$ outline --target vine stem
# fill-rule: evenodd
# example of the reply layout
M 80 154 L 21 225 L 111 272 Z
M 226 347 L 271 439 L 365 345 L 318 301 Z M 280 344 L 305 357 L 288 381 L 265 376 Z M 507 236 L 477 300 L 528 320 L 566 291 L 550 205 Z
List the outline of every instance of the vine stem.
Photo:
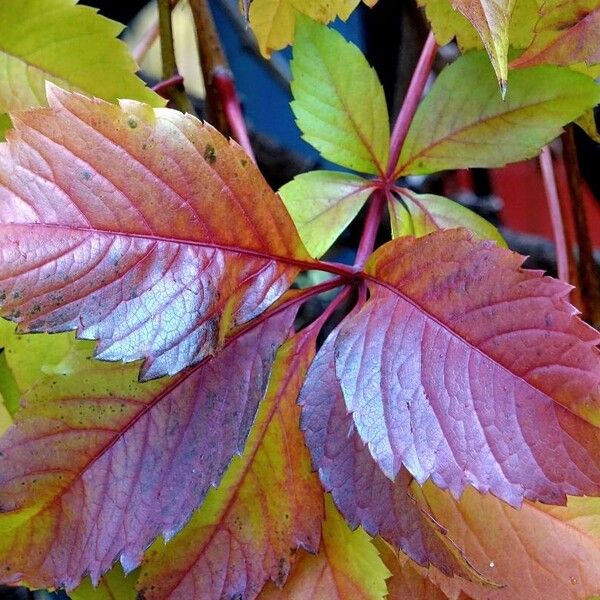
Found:
M 550 149 L 546 146 L 542 148 L 539 159 L 546 196 L 552 225 L 557 257 L 558 276 L 560 280 L 568 283 L 570 280 L 570 254 L 566 239 L 565 229 L 565 225 L 562 214 L 554 169 Z
M 175 75 L 171 77 L 158 83 L 152 87 L 153 91 L 162 96 L 168 99 L 169 97 L 169 91 L 171 87 L 175 85 L 179 85 L 183 83 L 183 77 L 180 75 Z
M 194 20 L 201 66 L 206 88 L 206 103 L 207 119 L 222 133 L 226 135 L 230 133 L 242 147 L 254 162 L 256 162 L 236 91 L 234 79 L 231 71 L 216 28 L 208 0 L 189 0 Z
M 400 153 L 410 126 L 419 104 L 436 56 L 438 47 L 432 32 L 430 31 L 422 50 L 403 103 L 393 128 L 390 143 L 390 155 L 386 175 L 388 180 L 393 179 Z
M 155 41 L 158 37 L 159 33 L 159 22 L 157 17 L 151 24 L 132 51 L 132 55 L 138 66 L 143 60 Z
M 173 6 L 171 0 L 158 0 L 159 29 L 162 67 L 162 79 L 166 81 L 177 75 L 177 68 L 175 55 L 171 14 Z M 169 89 L 169 96 L 180 111 L 196 115 L 195 111 L 191 102 L 180 83 L 180 87 L 172 86 Z
M 381 216 L 385 205 L 386 197 L 384 190 L 378 188 L 374 193 L 370 201 L 361 236 L 354 263 L 355 269 L 362 269 L 366 260 L 373 251 L 377 234 L 381 220 Z

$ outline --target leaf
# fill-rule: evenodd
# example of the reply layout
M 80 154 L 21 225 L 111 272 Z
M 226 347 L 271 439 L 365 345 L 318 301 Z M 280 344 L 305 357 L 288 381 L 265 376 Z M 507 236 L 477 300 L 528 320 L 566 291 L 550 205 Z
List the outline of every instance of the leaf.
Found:
M 2 395 L 0 395 L 0 436 L 9 428 L 13 421 L 12 420 L 11 415 L 7 409 L 4 399 Z
M 0 389 L 6 400 L 8 410 L 12 415 L 16 412 L 21 396 L 46 375 L 58 374 L 67 375 L 73 372 L 77 367 L 82 356 L 88 356 L 93 348 L 93 344 L 89 342 L 74 343 L 74 337 L 73 333 L 57 334 L 20 335 L 15 333 L 15 327 L 13 323 L 0 319 L 0 348 L 4 348 L 0 356 Z
M 126 572 L 139 565 L 143 551 L 160 533 L 168 540 L 184 525 L 209 489 L 218 482 L 234 454 L 242 451 L 258 405 L 266 388 L 276 349 L 287 336 L 295 311 L 288 307 L 230 338 L 222 351 L 175 378 L 140 384 L 136 381 L 137 366 L 92 361 L 89 354 L 80 360 L 77 370 L 68 376 L 52 374 L 33 387 L 23 398 L 24 407 L 16 414 L 16 424 L 0 441 L 0 487 L 1 509 L 0 570 L 3 582 L 12 585 L 23 582 L 32 587 L 76 587 L 87 572 L 95 584 L 118 556 Z
M 110 101 L 125 97 L 161 106 L 165 102 L 144 84 L 135 74 L 137 66 L 129 54 L 124 43 L 116 38 L 124 26 L 97 14 L 96 9 L 76 4 L 76 0 L 4 0 L 0 4 L 0 113 L 23 109 L 46 104 L 44 87 L 47 80 L 66 88 L 77 89 Z M 6 126 L 3 122 L 0 126 L 0 139 Z M 6 123 L 7 116 L 0 114 L 0 119 Z
M 391 480 L 405 467 L 421 485 L 428 479 L 458 497 L 469 483 L 481 492 L 489 492 L 518 507 L 524 498 L 557 504 L 564 503 L 567 495 L 592 495 L 600 493 L 600 417 L 600 354 L 597 347 L 600 334 L 576 317 L 576 311 L 565 299 L 570 289 L 566 284 L 521 268 L 523 257 L 488 242 L 477 242 L 466 229 L 441 231 L 419 239 L 400 238 L 378 249 L 366 264 L 366 273 L 371 279 L 371 298 L 358 313 L 344 320 L 335 344 L 336 373 L 357 431 L 382 470 Z
M 8 144 L 0 146 L 0 266 L 2 314 L 19 323 L 20 332 L 76 330 L 79 338 L 100 340 L 96 354 L 99 359 L 131 361 L 146 357 L 141 376 L 146 379 L 177 372 L 215 352 L 228 330 L 260 314 L 286 290 L 299 270 L 313 266 L 284 207 L 241 148 L 195 118 L 169 109 L 156 109 L 131 101 L 122 101 L 120 107 L 51 88 L 49 94 L 51 107 L 18 114 Z
M 392 575 L 387 583 L 389 600 L 447 600 L 447 596 L 425 575 L 415 569 L 407 558 L 397 553 L 384 541 L 380 538 L 375 538 L 373 542 L 386 566 Z
M 550 0 L 541 4 L 540 15 L 535 27 L 535 36 L 532 43 L 523 54 L 511 63 L 512 68 L 527 67 L 544 64 L 551 64 L 567 66 L 584 63 L 590 66 L 600 64 L 600 43 L 598 39 L 598 32 L 600 28 L 600 2 L 596 0 L 579 0 L 572 2 L 565 2 L 561 0 Z M 589 74 L 597 75 L 599 71 L 595 70 Z
M 360 0 L 252 0 L 249 9 L 249 22 L 258 42 L 261 53 L 268 59 L 272 52 L 283 48 L 294 41 L 295 23 L 296 15 L 301 14 L 321 23 L 328 23 L 338 17 L 344 21 L 347 19 L 360 2 Z M 366 5 L 373 6 L 378 0 L 362 0 Z
M 297 176 L 278 191 L 291 217 L 305 246 L 312 256 L 319 257 L 325 253 L 356 216 L 373 190 L 367 181 L 355 175 L 331 171 L 311 171 Z
M 301 600 L 312 598 L 323 600 L 383 600 L 387 593 L 385 581 L 390 575 L 364 531 L 360 529 L 350 530 L 342 517 L 337 511 L 330 497 L 325 495 L 325 517 L 321 550 L 318 555 L 311 555 L 305 552 L 299 553 L 288 579 L 283 588 L 279 589 L 272 584 L 268 585 L 260 596 L 260 600 Z
M 305 18 L 298 18 L 296 35 L 291 66 L 293 78 L 291 86 L 294 99 L 291 105 L 304 139 L 318 150 L 324 158 L 354 170 L 373 174 L 384 173 L 387 165 L 390 138 L 388 113 L 384 93 L 376 73 L 356 46 L 348 42 L 337 32 Z
M 181 533 L 166 546 L 158 540 L 147 553 L 139 582 L 140 593 L 147 600 L 205 598 L 255 598 L 269 578 L 281 586 L 286 580 L 293 551 L 301 547 L 313 553 L 318 552 L 323 508 L 323 497 L 318 479 L 311 471 L 310 460 L 299 427 L 299 410 L 296 401 L 307 368 L 314 355 L 315 335 L 302 332 L 282 346 L 277 355 L 268 389 L 242 456 L 233 461 L 217 489 L 210 491 L 204 504 Z
M 470 50 L 483 48 L 483 42 L 471 22 L 460 12 L 454 9 L 450 0 L 418 0 L 418 4 L 425 8 L 427 18 L 430 23 L 438 44 L 442 46 L 447 44 L 455 38 L 462 52 Z M 515 48 L 526 48 L 531 42 L 534 35 L 534 26 L 538 16 L 538 7 L 537 0 L 515 0 L 511 18 L 509 23 L 508 36 L 509 44 Z
M 134 574 L 125 575 L 120 565 L 116 564 L 112 569 L 102 576 L 97 587 L 93 586 L 90 579 L 86 578 L 77 588 L 69 593 L 70 600 L 143 600 L 136 595 L 135 585 L 136 577 Z
M 417 194 L 405 188 L 400 188 L 399 191 L 402 201 L 393 200 L 388 203 L 393 238 L 409 235 L 420 237 L 436 231 L 463 227 L 469 229 L 477 238 L 493 240 L 500 246 L 506 247 L 506 243 L 497 228 L 471 210 L 450 199 L 432 194 Z
M 328 337 L 312 363 L 298 402 L 303 407 L 302 428 L 316 468 L 326 491 L 330 492 L 338 508 L 353 529 L 360 525 L 371 535 L 380 535 L 423 565 L 433 564 L 449 575 L 457 573 L 470 578 L 478 578 L 453 543 L 444 536 L 439 527 L 428 515 L 427 507 L 420 505 L 419 500 L 409 489 L 411 478 L 405 469 L 392 481 L 383 474 L 356 432 L 351 415 L 347 413 L 340 385 L 336 377 L 334 351 L 339 328 Z
M 510 92 L 504 102 L 496 92 L 494 79 L 483 54 L 474 52 L 461 57 L 443 70 L 417 111 L 401 153 L 396 174 L 424 174 L 442 170 L 475 167 L 497 167 L 537 155 L 541 147 L 559 135 L 563 126 L 600 102 L 600 87 L 589 77 L 559 67 L 547 66 L 515 71 L 511 76 Z
M 493 497 L 480 495 L 472 489 L 467 489 L 459 501 L 428 483 L 423 489 L 436 517 L 465 548 L 478 567 L 505 584 L 503 589 L 487 590 L 457 578 L 450 580 L 435 572 L 430 573 L 432 577 L 453 599 L 462 589 L 476 600 L 516 600 L 536 598 L 547 600 L 585 600 L 600 591 L 600 574 L 598 567 L 600 556 L 600 498 L 569 498 L 567 507 L 552 507 L 537 503 L 525 502 L 519 511 L 507 506 Z

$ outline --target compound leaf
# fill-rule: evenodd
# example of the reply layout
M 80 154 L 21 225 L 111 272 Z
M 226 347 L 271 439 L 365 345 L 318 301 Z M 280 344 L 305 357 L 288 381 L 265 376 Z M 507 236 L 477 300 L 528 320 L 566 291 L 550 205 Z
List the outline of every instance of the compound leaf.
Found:
M 297 228 L 304 245 L 312 256 L 319 257 L 325 253 L 356 216 L 372 192 L 372 189 L 367 181 L 355 175 L 331 171 L 314 171 L 299 175 L 280 189 L 279 193 Z
M 301 600 L 309 598 L 318 598 L 324 600 L 382 600 L 388 595 L 385 580 L 391 575 L 380 558 L 368 535 L 360 528 L 352 531 L 338 512 L 330 496 L 326 494 L 325 503 L 325 520 L 323 524 L 322 545 L 320 553 L 314 556 L 303 551 L 298 555 L 284 587 L 280 589 L 270 583 L 260 596 L 258 600 Z
M 292 89 L 294 100 L 291 105 L 304 139 L 320 151 L 323 157 L 345 167 L 367 173 L 384 173 L 387 164 L 390 137 L 388 113 L 383 89 L 375 72 L 357 47 L 345 40 L 339 33 L 306 18 L 299 18 L 291 68 L 293 76 Z
M 261 313 L 282 294 L 309 257 L 283 204 L 239 146 L 193 117 L 168 109 L 156 109 L 130 100 L 116 106 L 51 87 L 49 91 L 50 108 L 18 113 L 8 143 L 0 146 L 0 265 L 2 314 L 19 323 L 21 332 L 77 330 L 78 338 L 99 339 L 97 358 L 130 361 L 146 357 L 141 376 L 146 379 L 175 373 L 214 352 L 227 331 Z
M 76 4 L 76 0 L 3 0 L 0 4 L 0 137 L 9 124 L 4 113 L 46 104 L 45 81 L 51 81 L 65 88 L 76 89 L 110 101 L 125 97 L 161 106 L 165 103 L 134 74 L 137 68 L 124 43 L 116 38 L 124 26 L 97 14 L 96 9 Z
M 311 471 L 310 459 L 299 426 L 299 409 L 296 402 L 305 373 L 314 354 L 315 336 L 304 332 L 282 345 L 275 360 L 268 389 L 242 456 L 234 459 L 217 489 L 210 491 L 203 505 L 180 534 L 166 546 L 159 540 L 147 551 L 139 582 L 140 593 L 147 600 L 167 600 L 197 598 L 255 598 L 269 578 L 282 586 L 289 571 L 292 552 L 301 547 L 313 553 L 318 552 L 323 508 L 323 495 L 318 479 Z
M 478 494 L 474 489 L 467 489 L 459 501 L 428 483 L 423 489 L 435 517 L 468 551 L 475 564 L 488 575 L 503 583 L 504 587 L 497 589 L 487 589 L 456 578 L 451 580 L 432 570 L 429 575 L 454 599 L 462 590 L 475 600 L 510 600 L 542 597 L 546 600 L 586 600 L 600 591 L 600 573 L 597 567 L 600 556 L 600 498 L 569 498 L 566 507 L 554 507 L 526 501 L 518 511 L 491 496 Z
M 459 496 L 469 483 L 482 492 L 489 492 L 518 507 L 524 498 L 564 505 L 567 495 L 591 495 L 600 494 L 600 364 L 599 333 L 576 317 L 576 310 L 565 300 L 570 286 L 520 267 L 524 258 L 487 241 L 476 241 L 466 229 L 453 229 L 434 233 L 422 238 L 399 238 L 377 250 L 366 265 L 367 276 L 371 278 L 371 297 L 361 310 L 343 321 L 335 344 L 336 370 L 347 406 L 359 435 L 385 474 L 393 480 L 404 465 L 420 484 L 428 479 Z
M 93 361 L 90 354 L 73 361 L 71 375 L 52 374 L 37 383 L 22 399 L 22 407 L 15 417 L 15 424 L 0 441 L 0 483 L 1 511 L 0 570 L 3 582 L 12 585 L 23 582 L 32 587 L 77 587 L 83 575 L 89 573 L 94 585 L 118 556 L 126 572 L 139 565 L 143 550 L 160 534 L 170 539 L 185 523 L 211 486 L 216 484 L 235 453 L 241 453 L 258 405 L 266 388 L 276 350 L 287 335 L 295 314 L 292 307 L 273 312 L 270 316 L 229 338 L 220 352 L 176 378 L 157 380 L 141 385 L 136 381 L 137 366 Z
M 515 71 L 511 76 L 510 92 L 504 102 L 496 92 L 494 78 L 483 53 L 474 52 L 463 56 L 443 70 L 417 111 L 401 153 L 396 174 L 424 174 L 442 170 L 475 167 L 497 167 L 537 155 L 541 147 L 559 135 L 563 126 L 600 102 L 600 87 L 591 78 L 563 67 L 543 66 Z
M 469 229 L 477 237 L 481 239 L 490 239 L 502 246 L 507 245 L 497 229 L 486 220 L 467 208 L 452 200 L 433 194 L 417 194 L 402 187 L 399 191 L 402 202 L 392 198 L 388 203 L 393 238 L 409 235 L 420 237 L 439 230 L 463 227 Z

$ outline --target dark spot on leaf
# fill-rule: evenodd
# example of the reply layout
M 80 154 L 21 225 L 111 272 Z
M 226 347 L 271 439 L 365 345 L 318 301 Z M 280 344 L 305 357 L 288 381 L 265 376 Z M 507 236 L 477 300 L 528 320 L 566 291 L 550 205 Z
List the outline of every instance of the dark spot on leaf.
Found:
M 230 600 L 243 600 L 243 597 L 241 593 L 236 593 L 231 596 L 230 595 Z
M 39 304 L 34 304 L 31 310 L 31 314 L 36 314 L 34 313 L 40 312 L 41 308 Z
M 210 164 L 214 164 L 215 163 L 217 159 L 216 152 L 214 146 L 210 144 L 206 144 L 204 152 L 204 157 L 206 161 Z
M 288 575 L 289 567 L 288 563 L 285 558 L 281 557 L 279 561 L 277 579 L 276 577 L 275 583 L 278 587 L 282 587 L 286 580 Z
M 136 596 L 136 600 L 145 600 L 145 592 L 146 591 L 142 590 L 138 592 Z
M 17 291 L 16 291 L 12 294 L 12 298 L 16 300 L 16 299 L 20 299 L 22 295 L 21 292 Z
M 245 159 L 243 157 L 240 161 L 242 166 L 244 167 L 247 165 L 248 161 Z
M 0 293 L 0 301 L 4 301 L 6 298 L 6 293 L 3 289 Z
M 137 128 L 138 124 L 136 119 L 135 118 L 131 116 L 132 117 L 129 117 L 127 121 L 127 125 L 132 129 L 133 129 Z
M 87 181 L 87 180 L 91 179 L 92 176 L 90 172 L 88 171 L 83 171 L 82 174 L 82 178 Z

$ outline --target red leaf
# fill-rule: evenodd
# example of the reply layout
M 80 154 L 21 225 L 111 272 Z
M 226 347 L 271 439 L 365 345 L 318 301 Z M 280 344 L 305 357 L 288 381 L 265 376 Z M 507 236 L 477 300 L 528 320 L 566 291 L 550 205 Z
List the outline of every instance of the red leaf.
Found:
M 286 580 L 293 551 L 301 547 L 315 554 L 318 550 L 323 516 L 323 493 L 317 477 L 311 470 L 310 460 L 299 426 L 299 408 L 296 401 L 307 368 L 314 355 L 316 332 L 306 330 L 290 340 L 280 348 L 271 372 L 269 387 L 258 413 L 243 455 L 233 461 L 217 489 L 210 491 L 204 504 L 181 533 L 166 546 L 159 539 L 145 555 L 138 586 L 145 600 L 187 600 L 195 598 L 255 598 L 269 578 L 281 586 Z
M 310 260 L 279 197 L 272 191 L 242 149 L 196 118 L 166 109 L 154 109 L 132 101 L 123 101 L 120 107 L 67 92 L 50 85 L 48 92 L 49 109 L 38 109 L 13 115 L 15 129 L 0 149 L 0 298 L 4 299 L 2 314 L 20 323 L 20 331 L 63 331 L 77 328 L 80 338 L 100 339 L 96 355 L 101 359 L 130 361 L 147 357 L 142 370 L 143 379 L 173 374 L 212 353 L 232 324 L 244 323 L 264 310 L 285 291 L 304 261 Z
M 371 535 L 380 535 L 423 565 L 433 564 L 448 574 L 459 573 L 469 578 L 473 574 L 450 541 L 443 543 L 435 524 L 417 504 L 408 489 L 412 478 L 403 468 L 394 481 L 387 478 L 379 468 L 355 430 L 351 416 L 347 412 L 339 383 L 335 375 L 334 352 L 338 329 L 330 335 L 310 367 L 299 401 L 303 407 L 302 422 L 306 440 L 325 490 L 330 491 L 340 511 L 353 529 L 360 525 Z
M 259 402 L 265 390 L 276 350 L 287 334 L 295 313 L 291 308 L 274 315 L 232 341 L 220 353 L 173 380 L 140 385 L 135 381 L 136 366 L 89 361 L 67 379 L 56 376 L 33 389 L 13 428 L 5 435 L 0 444 L 0 493 L 4 535 L 0 542 L 0 572 L 5 583 L 27 582 L 31 587 L 75 587 L 87 571 L 95 583 L 118 555 L 127 572 L 139 564 L 144 549 L 160 533 L 169 539 L 181 528 L 204 497 L 210 486 L 216 484 L 234 454 L 242 451 Z
M 570 287 L 537 272 L 520 269 L 522 257 L 487 242 L 478 242 L 465 230 L 448 230 L 417 239 L 401 238 L 382 247 L 372 256 L 366 268 L 371 281 L 371 298 L 358 313 L 344 320 L 335 344 L 336 369 L 348 410 L 352 411 L 355 426 L 382 470 L 394 479 L 404 465 L 421 484 L 428 479 L 458 496 L 469 483 L 481 491 L 488 491 L 517 506 L 524 497 L 550 503 L 565 503 L 565 495 L 600 495 L 600 416 L 600 355 L 596 346 L 600 334 L 575 317 L 575 309 L 564 299 Z

